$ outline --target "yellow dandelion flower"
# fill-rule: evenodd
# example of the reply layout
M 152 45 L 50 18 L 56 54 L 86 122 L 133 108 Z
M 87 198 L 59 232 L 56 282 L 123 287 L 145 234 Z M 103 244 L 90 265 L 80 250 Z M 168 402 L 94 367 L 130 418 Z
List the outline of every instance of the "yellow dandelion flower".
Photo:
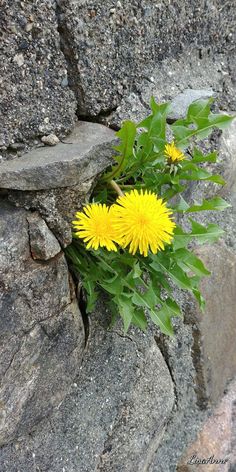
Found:
M 80 238 L 84 240 L 87 244 L 87 249 L 92 248 L 96 250 L 100 247 L 105 247 L 110 251 L 117 251 L 117 247 L 114 243 L 116 241 L 115 232 L 113 224 L 113 215 L 112 217 L 113 210 L 104 204 L 92 203 L 84 207 L 83 212 L 76 212 L 76 219 L 72 222 L 75 230 L 75 234 Z
M 178 149 L 175 145 L 174 141 L 170 144 L 166 144 L 165 147 L 165 152 L 164 150 L 165 155 L 171 163 L 177 163 L 185 159 L 186 159 L 186 157 L 181 150 Z
M 173 231 L 175 227 L 175 223 L 171 219 L 172 212 L 166 206 L 162 199 L 158 199 L 155 194 L 150 191 L 140 192 L 133 190 L 131 192 L 118 198 L 117 202 L 114 206 L 114 226 L 123 247 L 129 246 L 129 252 L 134 255 L 138 251 L 146 257 L 148 254 L 149 248 L 154 255 L 160 250 L 164 250 L 164 243 L 170 244 L 172 239 Z

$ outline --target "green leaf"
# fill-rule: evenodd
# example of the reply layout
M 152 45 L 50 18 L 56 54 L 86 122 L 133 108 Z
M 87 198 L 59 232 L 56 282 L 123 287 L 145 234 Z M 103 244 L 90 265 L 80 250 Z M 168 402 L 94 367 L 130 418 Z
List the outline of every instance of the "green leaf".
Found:
M 196 238 L 200 244 L 208 242 L 212 243 L 218 240 L 224 233 L 224 232 L 219 226 L 214 224 L 210 224 L 206 227 L 202 225 L 191 219 L 190 220 L 192 227 L 191 233 L 185 233 L 180 226 L 177 225 L 174 232 L 173 247 L 174 250 L 185 247 L 193 238 Z
M 170 312 L 167 306 L 164 304 L 161 308 L 161 309 L 156 311 L 152 310 L 150 310 L 150 316 L 153 322 L 161 329 L 162 333 L 163 333 L 171 337 L 172 337 L 174 333 L 173 328 L 171 323 Z
M 183 317 L 182 313 L 179 306 L 174 300 L 169 297 L 165 300 L 165 304 L 168 308 L 172 317 L 173 316 Z
M 187 173 L 185 171 L 187 170 L 187 166 L 183 168 L 183 172 L 179 172 L 179 178 L 185 180 L 190 180 L 194 181 L 198 180 L 211 181 L 215 183 L 217 183 L 221 185 L 225 185 L 226 182 L 224 180 L 220 175 L 213 175 L 204 169 L 195 167 L 195 168 L 196 169 L 191 172 Z
M 90 313 L 94 311 L 95 307 L 98 297 L 98 293 L 96 290 L 96 284 L 93 282 L 89 280 L 85 280 L 87 281 L 83 281 L 83 285 L 86 292 L 87 298 L 87 304 L 86 309 L 87 313 Z
M 173 256 L 177 261 L 184 262 L 185 265 L 197 275 L 201 276 L 210 275 L 210 273 L 206 268 L 201 260 L 193 253 L 187 249 L 181 248 L 176 251 L 175 252 Z
M 177 145 L 181 147 L 187 146 L 189 141 L 191 137 L 195 137 L 198 139 L 203 139 L 208 136 L 212 129 L 216 127 L 220 129 L 224 129 L 234 118 L 234 117 L 222 114 L 212 114 L 210 111 L 210 106 L 214 100 L 211 98 L 207 100 L 199 100 L 195 101 L 190 105 L 188 110 L 186 119 L 182 120 L 178 120 L 170 126 L 174 135 Z
M 114 297 L 113 300 L 118 306 L 119 312 L 121 317 L 122 317 L 124 325 L 124 330 L 126 334 L 128 330 L 132 321 L 132 319 L 134 315 L 134 307 L 132 301 L 126 297 L 122 294 L 121 295 Z
M 132 322 L 135 326 L 139 327 L 141 330 L 145 331 L 147 327 L 147 320 L 143 309 L 139 308 L 141 309 L 136 308 L 133 313 Z
M 191 282 L 187 275 L 185 273 L 179 266 L 177 263 L 171 264 L 170 265 L 170 260 L 165 256 L 159 252 L 158 257 L 152 257 L 153 261 L 150 266 L 157 269 L 158 270 L 160 266 L 164 272 L 167 273 L 176 284 L 179 288 L 190 290 L 192 289 Z
M 186 210 L 185 211 L 189 213 L 190 212 L 202 211 L 205 210 L 211 211 L 215 210 L 220 211 L 232 206 L 230 204 L 220 197 L 215 197 L 207 201 L 206 199 L 200 204 L 196 204 L 192 206 L 191 206 Z
M 202 203 L 200 204 L 195 203 L 194 205 L 190 206 L 187 203 L 183 198 L 184 197 L 180 196 L 180 200 L 178 204 L 172 207 L 173 211 L 177 212 L 188 213 L 202 211 L 221 211 L 231 206 L 230 204 L 220 197 L 213 197 L 212 199 L 208 200 L 204 199 Z
M 193 157 L 191 161 L 193 163 L 202 163 L 206 162 L 215 163 L 217 160 L 217 152 L 213 152 L 206 155 L 203 154 L 199 149 L 195 147 L 193 151 Z

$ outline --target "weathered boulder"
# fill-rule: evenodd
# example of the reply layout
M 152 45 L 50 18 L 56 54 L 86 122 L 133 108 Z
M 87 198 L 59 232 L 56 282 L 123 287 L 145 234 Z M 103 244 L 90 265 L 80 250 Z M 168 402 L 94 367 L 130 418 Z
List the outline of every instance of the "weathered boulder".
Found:
M 75 121 L 76 102 L 73 92 L 68 88 L 67 67 L 65 58 L 60 48 L 60 36 L 58 32 L 56 2 L 40 1 L 40 8 L 35 4 L 31 2 L 24 3 L 19 0 L 12 0 L 8 1 L 2 0 L 1 7 L 2 12 L 1 19 L 2 42 L 1 55 L 2 72 L 1 77 L 1 119 L 2 127 L 0 145 L 6 147 L 15 143 L 19 145 L 40 136 L 54 132 L 61 134 L 68 132 L 72 127 Z
M 45 221 L 41 218 L 39 214 L 35 212 L 28 214 L 27 219 L 29 227 L 28 229 L 29 233 L 29 240 L 31 256 L 34 258 L 32 259 L 46 260 L 50 259 L 57 255 L 61 250 L 61 246 L 53 234 L 49 229 Z
M 194 328 L 193 335 L 195 340 L 192 354 L 195 365 L 196 373 L 196 390 L 200 403 L 214 405 L 220 400 L 229 381 L 236 376 L 236 320 L 235 316 L 236 294 L 235 288 L 236 274 L 236 255 L 222 244 L 216 244 L 199 248 L 198 247 L 197 254 L 204 262 L 211 272 L 211 276 L 206 278 L 202 284 L 202 293 L 206 301 L 206 308 L 204 314 L 197 308 L 186 317 L 188 322 L 190 317 Z
M 118 326 L 108 332 L 105 307 L 101 304 L 96 313 L 91 314 L 89 336 L 83 362 L 71 392 L 54 414 L 38 426 L 37 430 L 12 447 L 2 448 L 0 462 L 1 471 L 13 472 L 15 461 L 19 471 L 31 472 L 33 467 L 54 472 L 68 468 L 71 472 L 103 471 L 110 472 L 134 471 L 145 472 L 160 441 L 171 414 L 175 399 L 172 381 L 167 367 L 159 349 L 151 333 L 141 333 L 134 330 L 126 337 Z
M 0 445 L 4 444 L 29 431 L 43 418 L 51 413 L 53 409 L 59 405 L 68 391 L 81 363 L 85 342 L 83 321 L 75 297 L 73 284 L 69 275 L 66 261 L 62 252 L 46 261 L 35 261 L 31 256 L 30 238 L 27 218 L 31 216 L 24 210 L 15 208 L 2 202 L 0 210 L 0 219 L 1 223 L 0 236 L 1 249 L 0 254 L 0 284 L 1 288 L 0 305 Z
M 58 4 L 58 17 L 62 48 L 68 61 L 68 73 L 70 84 L 77 98 L 79 113 L 85 116 L 89 114 L 94 115 L 110 111 L 118 105 L 121 98 L 137 88 L 143 80 L 149 78 L 151 70 L 164 59 L 175 57 L 182 52 L 185 47 L 191 44 L 199 51 L 203 47 L 208 45 L 215 52 L 222 52 L 228 43 L 233 44 L 234 38 L 233 34 L 235 13 L 233 1 L 229 2 L 227 16 L 222 8 L 220 0 L 209 2 L 203 5 L 201 1 L 184 1 L 179 4 L 170 4 L 163 1 L 157 3 L 150 0 L 132 0 L 128 2 L 121 1 L 115 2 L 110 0 L 103 4 L 98 0 L 92 3 L 61 0 Z M 219 22 L 221 26 L 221 34 L 219 34 Z
M 138 122 L 145 118 L 150 111 L 149 104 L 152 95 L 158 103 L 169 102 L 173 102 L 172 111 L 168 119 L 183 117 L 190 100 L 195 100 L 199 98 L 217 97 L 216 104 L 223 110 L 235 110 L 235 83 L 233 74 L 229 71 L 229 63 L 224 58 L 223 54 L 213 55 L 210 53 L 210 49 L 196 49 L 193 45 L 189 45 L 178 57 L 169 57 L 165 59 L 153 68 L 150 74 L 144 78 L 140 84 L 136 84 L 135 89 L 127 96 L 125 96 L 120 100 L 117 108 L 106 116 L 101 116 L 101 121 L 115 128 L 120 126 L 123 120 L 131 119 Z M 201 57 L 198 56 L 201 50 Z
M 234 98 L 232 78 L 235 67 L 234 50 L 235 9 L 233 0 L 228 1 L 227 8 L 222 8 L 220 0 L 209 1 L 203 4 L 201 0 L 171 4 L 163 1 L 157 3 L 150 0 L 130 0 L 129 2 L 108 0 L 104 5 L 99 0 L 78 2 L 63 0 L 42 1 L 39 8 L 32 4 L 24 3 L 19 0 L 4 1 L 2 3 L 1 31 L 3 32 L 1 61 L 3 68 L 1 87 L 3 96 L 1 121 L 3 128 L 0 141 L 3 152 L 7 150 L 13 157 L 26 145 L 39 144 L 41 136 L 47 136 L 52 133 L 61 137 L 73 127 L 77 114 L 84 117 L 93 116 L 102 119 L 120 105 L 121 99 L 133 93 L 143 102 L 143 92 L 146 83 L 152 86 L 153 77 L 156 85 L 157 97 L 168 95 L 168 90 L 176 89 L 176 83 L 180 84 L 180 92 L 185 88 L 204 88 L 212 87 L 216 92 L 221 90 L 228 105 Z M 222 86 L 214 87 L 217 75 Z M 181 82 L 184 75 L 185 86 L 181 89 Z M 153 90 L 149 86 L 148 101 Z M 163 69 L 162 62 L 166 62 Z
M 112 161 L 112 156 L 114 152 L 112 144 L 115 137 L 115 132 L 100 124 L 83 122 L 79 122 L 75 127 L 72 133 L 66 138 L 64 142 L 52 147 L 45 147 L 31 151 L 15 160 L 3 162 L 0 166 L 0 187 L 13 190 L 8 192 L 8 199 L 17 206 L 39 211 L 63 247 L 67 246 L 72 241 L 71 224 L 75 213 L 88 199 L 98 176 Z
M 222 399 L 220 403 L 209 418 L 205 422 L 195 441 L 187 448 L 177 467 L 177 472 L 197 472 L 201 466 L 208 472 L 233 472 L 236 468 L 236 382 L 234 381 L 227 390 L 226 394 Z
M 80 122 L 75 127 L 69 137 L 63 142 L 54 147 L 47 146 L 33 150 L 15 160 L 7 161 L 0 164 L 0 182 L 1 188 L 20 190 L 40 190 L 69 187 L 81 184 L 95 177 L 99 172 L 103 171 L 110 162 L 111 154 L 111 148 L 110 143 L 114 138 L 114 132 L 102 125 L 93 123 Z

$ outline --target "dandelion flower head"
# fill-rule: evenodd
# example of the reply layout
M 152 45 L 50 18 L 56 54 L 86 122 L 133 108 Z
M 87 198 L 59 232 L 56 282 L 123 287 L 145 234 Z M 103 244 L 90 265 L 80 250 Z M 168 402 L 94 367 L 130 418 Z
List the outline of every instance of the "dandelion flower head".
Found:
M 175 224 L 171 219 L 172 212 L 166 206 L 162 199 L 158 199 L 155 194 L 150 191 L 141 191 L 140 193 L 136 190 L 132 190 L 131 192 L 119 197 L 114 207 L 114 227 L 123 247 L 129 246 L 129 252 L 134 255 L 139 250 L 140 254 L 147 256 L 149 249 L 155 254 L 160 250 L 164 250 L 164 244 L 170 244 L 172 239 Z
M 113 243 L 116 241 L 115 232 L 113 224 L 113 217 L 112 215 L 113 211 L 112 207 L 108 207 L 104 204 L 96 203 L 92 203 L 84 206 L 83 212 L 76 212 L 76 219 L 72 222 L 73 224 L 76 236 L 84 240 L 86 244 L 87 249 L 92 248 L 96 250 L 100 247 L 105 247 L 109 251 L 117 251 L 117 246 Z
M 178 149 L 175 145 L 174 141 L 170 144 L 166 144 L 165 147 L 165 152 L 164 150 L 165 155 L 171 163 L 177 163 L 185 159 L 186 159 L 186 157 L 181 150 Z

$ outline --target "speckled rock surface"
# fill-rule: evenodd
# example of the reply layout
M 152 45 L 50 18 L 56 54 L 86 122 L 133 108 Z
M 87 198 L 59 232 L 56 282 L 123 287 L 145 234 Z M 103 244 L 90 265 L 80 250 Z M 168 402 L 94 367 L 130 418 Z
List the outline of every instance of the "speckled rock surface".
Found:
M 123 330 L 118 327 L 107 332 L 106 314 L 102 303 L 97 312 L 92 314 L 90 320 L 90 332 L 86 351 L 79 375 L 75 381 L 72 390 L 55 414 L 51 416 L 50 421 L 44 420 L 33 434 L 10 446 L 1 449 L 0 466 L 1 472 L 15 472 L 15 463 L 19 472 L 32 472 L 33 468 L 53 472 L 65 471 L 76 472 L 120 472 L 147 471 L 153 454 L 161 439 L 174 405 L 175 399 L 172 381 L 167 367 L 159 349 L 151 333 L 142 333 L 133 331 L 127 336 L 123 336 Z
M 58 406 L 65 396 L 79 369 L 81 363 L 85 340 L 82 318 L 75 297 L 73 284 L 70 278 L 66 262 L 62 252 L 48 261 L 37 262 L 31 257 L 28 231 L 27 212 L 23 210 L 17 210 L 7 204 L 1 203 L 0 216 L 1 223 L 0 240 L 1 245 L 0 284 L 1 288 L 0 303 L 0 422 L 0 445 L 4 444 L 29 431 Z
M 27 218 L 28 224 L 30 251 L 33 259 L 38 260 L 49 260 L 55 256 L 61 251 L 61 247 L 53 233 L 51 232 L 46 223 L 37 212 L 33 212 L 28 214 Z
M 66 247 L 72 241 L 71 225 L 74 215 L 88 199 L 98 176 L 112 162 L 113 148 L 114 131 L 96 123 L 79 122 L 70 135 L 66 138 L 64 142 L 57 145 L 34 150 L 15 160 L 0 163 L 1 185 L 9 189 L 8 194 L 9 200 L 19 207 L 23 207 L 29 210 L 38 210 L 62 246 Z
M 108 128 L 100 124 L 95 123 L 79 122 L 65 141 L 54 146 L 45 146 L 41 148 L 33 150 L 23 155 L 17 159 L 0 163 L 0 188 L 19 190 L 38 190 L 71 187 L 81 184 L 95 177 L 107 167 L 111 161 L 112 149 L 110 144 L 114 137 L 114 132 Z
M 62 135 L 69 131 L 75 122 L 75 114 L 76 104 L 74 95 L 67 85 L 67 65 L 63 54 L 60 49 L 60 36 L 57 29 L 56 1 L 24 2 L 17 0 L 3 1 L 1 3 L 1 28 L 2 34 L 1 63 L 2 67 L 0 88 L 2 96 L 1 101 L 1 119 L 2 127 L 0 141 L 0 145 L 6 147 L 13 143 L 24 144 L 36 137 L 54 132 Z
M 149 78 L 154 67 L 164 59 L 176 57 L 190 44 L 197 50 L 208 46 L 215 53 L 231 47 L 234 43 L 235 10 L 233 1 L 227 2 L 227 9 L 221 8 L 222 4 L 221 0 L 208 1 L 203 4 L 202 0 L 170 3 L 165 1 L 157 2 L 150 0 L 132 0 L 128 2 L 108 0 L 104 5 L 99 0 L 78 2 L 61 0 L 58 7 L 59 30 L 62 38 L 62 48 L 68 61 L 68 74 L 70 83 L 77 97 L 79 114 L 84 115 L 95 115 L 106 112 L 119 105 L 120 99 L 136 89 L 145 77 Z

